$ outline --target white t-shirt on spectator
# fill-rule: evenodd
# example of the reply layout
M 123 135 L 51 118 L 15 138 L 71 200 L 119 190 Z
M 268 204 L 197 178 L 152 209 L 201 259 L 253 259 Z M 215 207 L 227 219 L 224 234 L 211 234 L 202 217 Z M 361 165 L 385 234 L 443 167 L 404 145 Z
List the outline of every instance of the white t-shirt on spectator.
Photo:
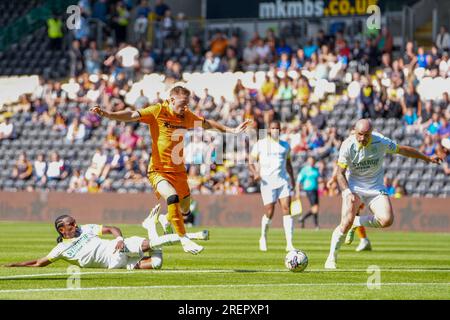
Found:
M 106 163 L 107 159 L 107 154 L 95 153 L 92 159 L 92 162 L 85 175 L 86 179 L 90 179 L 92 174 L 94 174 L 98 177 L 103 169 L 103 168 Z
M 36 160 L 35 162 L 34 160 L 34 171 L 37 177 L 39 177 L 39 178 L 44 176 L 46 171 L 47 165 L 45 161 L 40 161 Z
M 59 178 L 61 174 L 61 172 L 64 166 L 64 162 L 61 158 L 59 161 L 53 161 L 49 163 L 47 171 L 47 177 L 52 178 Z
M 82 140 L 85 136 L 85 125 L 81 123 L 80 123 L 78 127 L 78 130 L 75 135 L 74 139 L 77 140 Z M 74 127 L 72 124 L 68 127 L 67 138 L 68 139 L 72 139 L 72 138 L 74 134 Z
M 0 123 L 0 134 L 3 134 L 5 136 L 10 136 L 12 134 L 13 130 L 13 125 L 12 123 L 6 124 L 5 122 L 1 122 L 3 123 Z
M 125 67 L 133 67 L 135 63 L 135 60 L 139 57 L 139 53 L 138 49 L 134 47 L 129 46 L 122 49 L 117 52 L 117 56 L 121 57 L 122 61 L 122 66 Z

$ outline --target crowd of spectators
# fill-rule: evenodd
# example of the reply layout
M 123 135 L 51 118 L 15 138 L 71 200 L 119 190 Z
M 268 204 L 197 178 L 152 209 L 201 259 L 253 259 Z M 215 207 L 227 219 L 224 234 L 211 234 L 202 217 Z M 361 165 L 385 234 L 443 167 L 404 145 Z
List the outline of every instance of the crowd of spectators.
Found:
M 335 104 L 342 103 L 355 110 L 358 117 L 397 119 L 403 121 L 405 131 L 423 142 L 420 149 L 428 155 L 433 155 L 441 138 L 450 136 L 450 112 L 449 87 L 450 63 L 444 34 L 430 51 L 407 42 L 405 52 L 395 52 L 389 30 L 384 27 L 377 38 L 368 38 L 363 44 L 358 40 L 352 41 L 342 30 L 330 35 L 322 30 L 304 45 L 292 46 L 277 36 L 273 29 L 268 29 L 264 36 L 256 34 L 245 44 L 237 34 L 229 38 L 220 30 L 204 45 L 197 36 L 192 38 L 188 50 L 194 56 L 202 56 L 204 61 L 201 70 L 205 74 L 219 72 L 255 70 L 265 65 L 264 77 L 257 80 L 256 73 L 250 81 L 237 80 L 227 94 L 217 95 L 207 82 L 202 90 L 193 90 L 190 105 L 194 112 L 232 126 L 246 119 L 253 119 L 254 129 L 266 128 L 271 119 L 282 119 L 281 138 L 290 143 L 294 157 L 304 159 L 309 155 L 315 157 L 320 172 L 319 191 L 320 195 L 334 195 L 339 192 L 336 183 L 327 188 L 326 182 L 332 170 L 328 164 L 336 158 L 341 143 L 348 132 L 341 132 L 334 126 L 327 125 L 329 113 Z M 111 17 L 105 1 L 99 0 L 93 5 L 88 1 L 80 1 L 86 14 L 107 21 L 112 19 L 120 45 L 115 47 L 108 43 L 101 49 L 87 34 L 75 37 L 70 50 L 72 60 L 70 81 L 66 82 L 41 81 L 33 94 L 23 96 L 11 109 L 27 114 L 31 123 L 42 123 L 64 137 L 66 144 L 83 144 L 101 126 L 107 126 L 102 144 L 96 149 L 89 167 L 71 169 L 69 159 L 61 159 L 56 151 L 48 158 L 43 154 L 37 155 L 32 164 L 25 153 L 21 154 L 11 174 L 12 179 L 35 180 L 35 187 L 45 186 L 52 179 L 69 179 L 69 192 L 107 192 L 113 190 L 113 184 L 118 177 L 128 185 L 145 184 L 150 143 L 147 130 L 138 124 L 106 123 L 88 111 L 90 105 L 99 104 L 109 110 L 119 111 L 128 108 L 143 108 L 151 104 L 163 101 L 165 89 L 184 78 L 182 64 L 171 59 L 164 61 L 163 87 L 151 93 L 144 86 L 130 103 L 129 96 L 136 84 L 155 70 L 155 59 L 147 43 L 127 44 L 126 27 L 132 21 L 126 1 L 119 1 Z M 226 154 L 224 163 L 217 163 L 219 140 L 216 133 L 192 131 L 187 134 L 185 155 L 190 186 L 193 194 L 237 194 L 258 191 L 257 185 L 245 166 L 246 154 Z M 136 10 L 135 30 L 143 30 L 148 27 L 143 19 L 153 13 L 168 27 L 159 31 L 166 35 L 176 23 L 172 21 L 170 8 L 161 1 L 157 1 L 157 7 L 152 10 L 143 0 Z M 406 193 L 401 181 L 388 177 L 386 181 L 392 196 L 399 197 Z M 8 120 L 0 124 L 0 140 L 14 138 L 13 123 Z M 443 90 L 434 90 L 433 81 L 447 83 Z M 442 169 L 450 175 L 449 158 Z

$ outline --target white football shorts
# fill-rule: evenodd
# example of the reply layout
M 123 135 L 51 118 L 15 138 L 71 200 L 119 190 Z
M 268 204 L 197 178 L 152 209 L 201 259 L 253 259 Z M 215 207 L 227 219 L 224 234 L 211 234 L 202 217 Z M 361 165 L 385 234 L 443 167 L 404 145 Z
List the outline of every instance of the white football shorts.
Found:
M 123 251 L 119 252 L 112 253 L 118 241 L 113 239 L 111 245 L 112 251 L 109 258 L 108 267 L 110 269 L 134 269 L 134 267 L 144 256 L 142 249 L 142 244 L 145 238 L 135 236 L 124 239 L 125 247 Z
M 267 204 L 275 203 L 280 199 L 282 199 L 290 196 L 290 189 L 289 182 L 286 181 L 283 185 L 277 188 L 273 188 L 269 185 L 265 185 L 261 184 L 260 191 L 261 189 L 261 194 L 264 206 L 265 205 L 269 205 Z
M 380 186 L 380 188 L 378 189 L 364 189 L 356 187 L 351 188 L 351 186 L 349 187 L 352 192 L 353 193 L 358 195 L 363 203 L 369 208 L 370 208 L 371 203 L 380 197 L 384 196 L 388 196 L 384 186 Z

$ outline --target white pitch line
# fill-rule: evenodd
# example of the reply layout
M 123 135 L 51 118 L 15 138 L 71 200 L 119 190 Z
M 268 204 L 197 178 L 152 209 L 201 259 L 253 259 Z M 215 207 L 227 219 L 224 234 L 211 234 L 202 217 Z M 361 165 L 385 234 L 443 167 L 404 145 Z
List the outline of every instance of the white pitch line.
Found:
M 257 287 L 315 287 L 338 286 L 367 286 L 367 283 L 294 283 L 276 284 L 248 284 L 224 285 L 220 284 L 214 285 L 166 285 L 144 286 L 117 286 L 97 287 L 75 288 L 48 288 L 26 289 L 14 289 L 0 290 L 0 294 L 5 293 L 16 293 L 39 292 L 54 292 L 56 291 L 61 292 L 70 291 L 97 291 L 101 290 L 105 291 L 110 290 L 126 290 L 133 289 L 131 290 L 142 289 L 184 289 L 213 288 L 234 288 Z M 381 283 L 381 286 L 394 286 L 392 287 L 401 286 L 450 286 L 450 282 L 442 283 L 422 283 Z
M 193 273 L 191 274 L 200 273 L 256 273 L 260 274 L 267 273 L 289 273 L 288 270 L 283 269 L 273 270 L 238 270 L 222 269 L 224 270 L 216 269 L 205 269 L 203 270 L 162 270 L 152 271 L 148 270 L 130 271 L 88 271 L 79 273 L 81 277 L 84 275 L 113 274 L 136 275 L 150 272 L 155 274 L 162 273 L 175 273 L 173 274 L 182 273 Z M 0 276 L 0 280 L 2 280 L 42 277 L 51 276 L 66 276 L 73 275 L 73 273 L 67 273 L 62 272 L 58 273 L 46 273 L 24 274 L 5 276 Z M 381 272 L 406 272 L 429 273 L 450 273 L 450 269 L 433 269 L 429 270 L 425 269 L 381 269 Z M 319 273 L 326 272 L 328 273 L 333 272 L 337 273 L 350 272 L 359 272 L 366 273 L 367 269 L 339 269 L 335 270 L 315 269 L 307 269 L 305 273 Z

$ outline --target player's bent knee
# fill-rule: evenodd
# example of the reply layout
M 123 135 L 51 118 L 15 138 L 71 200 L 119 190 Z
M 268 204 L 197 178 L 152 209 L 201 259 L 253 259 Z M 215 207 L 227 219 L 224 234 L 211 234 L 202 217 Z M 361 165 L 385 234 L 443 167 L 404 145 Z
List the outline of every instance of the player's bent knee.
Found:
M 152 256 L 151 259 L 151 263 L 152 269 L 156 269 L 157 270 L 162 268 L 163 260 L 162 262 L 162 257 L 156 256 Z
M 167 200 L 167 205 L 169 205 L 181 202 L 179 200 L 179 199 L 178 195 L 172 195 L 168 197 Z
M 392 217 L 380 218 L 376 220 L 378 220 L 380 225 L 382 228 L 386 228 L 391 226 L 393 224 L 394 220 L 393 215 Z

